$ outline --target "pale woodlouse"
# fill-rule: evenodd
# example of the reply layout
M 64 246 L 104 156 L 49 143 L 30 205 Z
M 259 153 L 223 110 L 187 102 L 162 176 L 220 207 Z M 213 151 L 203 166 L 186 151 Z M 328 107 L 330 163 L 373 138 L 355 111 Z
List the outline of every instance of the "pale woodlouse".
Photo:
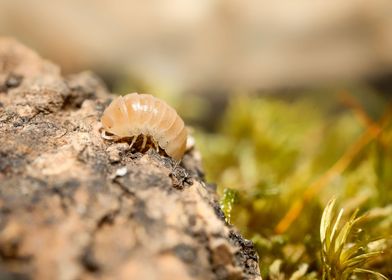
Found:
M 131 148 L 140 136 L 144 137 L 141 146 L 141 150 L 145 149 L 148 140 L 150 140 L 158 151 L 160 147 L 168 155 L 179 162 L 186 151 L 187 131 L 184 123 L 175 110 L 163 101 L 148 94 L 142 94 L 132 93 L 124 96 L 120 96 L 113 100 L 109 106 L 104 111 L 101 121 L 104 131 L 103 138 L 115 139 L 132 138 Z M 108 137 L 106 133 L 107 132 L 113 135 Z

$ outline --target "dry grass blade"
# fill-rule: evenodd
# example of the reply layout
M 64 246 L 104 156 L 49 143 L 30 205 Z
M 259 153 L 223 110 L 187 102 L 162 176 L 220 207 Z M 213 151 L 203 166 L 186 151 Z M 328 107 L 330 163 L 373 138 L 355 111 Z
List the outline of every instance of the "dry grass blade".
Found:
M 344 97 L 345 102 L 363 124 L 366 129 L 363 133 L 353 145 L 349 147 L 337 162 L 322 176 L 314 181 L 305 191 L 303 197 L 294 202 L 284 217 L 279 222 L 275 228 L 275 232 L 279 234 L 284 233 L 299 216 L 307 201 L 309 201 L 327 185 L 335 175 L 343 173 L 355 157 L 365 146 L 378 137 L 383 130 L 383 126 L 389 121 L 392 113 L 390 109 L 385 112 L 379 122 L 374 122 L 356 100 L 346 92 L 342 92 L 342 96 Z
M 379 135 L 380 130 L 376 129 L 376 126 L 372 126 L 365 131 L 358 139 L 334 165 L 322 176 L 315 181 L 308 187 L 304 193 L 303 197 L 294 202 L 292 206 L 286 214 L 281 220 L 276 227 L 275 231 L 280 234 L 284 233 L 297 218 L 300 214 L 306 202 L 313 198 L 316 194 L 328 184 L 336 174 L 341 174 L 348 167 L 351 162 L 355 157 L 362 149 Z

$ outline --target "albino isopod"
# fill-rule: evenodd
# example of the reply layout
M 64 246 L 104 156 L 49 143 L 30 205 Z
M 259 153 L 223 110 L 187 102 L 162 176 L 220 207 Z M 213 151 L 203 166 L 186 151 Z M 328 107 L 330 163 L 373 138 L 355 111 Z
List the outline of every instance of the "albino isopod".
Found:
M 131 144 L 132 147 L 140 135 L 144 137 L 141 146 L 141 150 L 145 149 L 148 139 L 149 139 L 158 151 L 160 146 L 168 155 L 179 162 L 183 156 L 186 148 L 187 136 L 187 131 L 183 121 L 178 115 L 176 111 L 163 101 L 148 94 L 142 94 L 132 93 L 124 96 L 120 96 L 113 100 L 109 106 L 104 111 L 101 121 L 105 133 L 108 132 L 114 135 L 114 139 L 128 138 L 133 137 Z

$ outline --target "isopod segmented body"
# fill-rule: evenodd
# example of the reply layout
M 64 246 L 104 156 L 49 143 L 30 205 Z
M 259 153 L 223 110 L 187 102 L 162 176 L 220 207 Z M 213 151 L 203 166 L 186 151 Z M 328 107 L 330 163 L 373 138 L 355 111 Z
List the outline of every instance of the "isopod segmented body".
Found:
M 143 140 L 142 148 L 144 148 L 149 137 L 154 144 L 165 151 L 167 155 L 178 161 L 181 160 L 186 148 L 187 136 L 187 131 L 183 121 L 178 115 L 176 111 L 163 101 L 148 94 L 142 94 L 132 93 L 124 96 L 120 96 L 113 100 L 109 106 L 105 110 L 101 119 L 104 130 L 112 134 L 118 139 L 133 137 L 131 146 L 135 143 L 136 139 L 142 134 Z

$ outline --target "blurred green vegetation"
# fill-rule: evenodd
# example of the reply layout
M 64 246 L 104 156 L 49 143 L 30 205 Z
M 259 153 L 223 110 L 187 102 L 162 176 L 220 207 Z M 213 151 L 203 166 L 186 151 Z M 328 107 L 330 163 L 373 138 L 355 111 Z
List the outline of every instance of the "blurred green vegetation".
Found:
M 359 215 L 366 214 L 363 222 L 350 228 L 351 237 L 341 243 L 348 248 L 357 244 L 359 249 L 351 257 L 372 252 L 371 239 L 384 238 L 382 253 L 377 253 L 370 262 L 363 262 L 361 267 L 353 265 L 352 268 L 373 270 L 392 278 L 392 132 L 391 109 L 385 97 L 369 91 L 360 90 L 357 95 L 355 91 L 324 94 L 304 94 L 293 98 L 263 97 L 240 94 L 232 97 L 215 133 L 207 133 L 199 129 L 195 133 L 197 146 L 201 151 L 208 180 L 217 183 L 222 197 L 221 205 L 229 221 L 241 230 L 243 234 L 254 241 L 260 257 L 260 265 L 263 279 L 320 279 L 326 264 L 322 259 L 322 247 L 320 239 L 320 222 L 323 210 L 332 196 L 337 198 L 337 207 L 344 208 L 348 216 L 342 216 L 342 222 L 349 221 L 350 215 L 359 207 Z M 365 273 L 354 274 L 346 273 L 347 279 L 377 279 L 376 274 L 371 277 Z M 342 267 L 337 267 L 337 276 Z M 328 260 L 340 257 L 336 255 Z

